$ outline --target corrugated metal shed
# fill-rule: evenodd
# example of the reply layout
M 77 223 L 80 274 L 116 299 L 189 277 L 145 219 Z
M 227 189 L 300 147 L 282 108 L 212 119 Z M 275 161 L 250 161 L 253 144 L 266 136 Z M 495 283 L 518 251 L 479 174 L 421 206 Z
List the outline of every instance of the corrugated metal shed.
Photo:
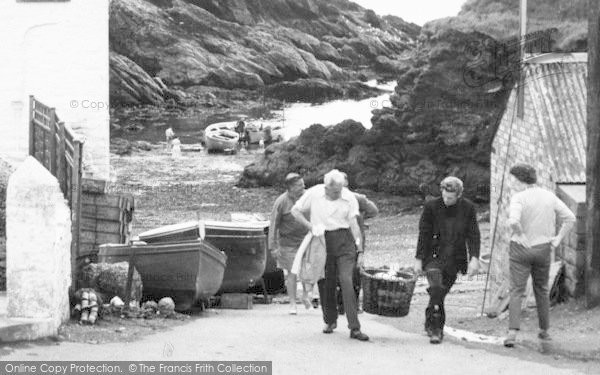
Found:
M 586 107 L 587 95 L 587 61 L 579 56 L 575 58 L 567 58 L 553 57 L 528 61 L 525 67 L 526 79 L 525 101 L 530 103 L 542 138 L 546 153 L 554 167 L 556 183 L 586 183 L 586 119 L 587 111 Z

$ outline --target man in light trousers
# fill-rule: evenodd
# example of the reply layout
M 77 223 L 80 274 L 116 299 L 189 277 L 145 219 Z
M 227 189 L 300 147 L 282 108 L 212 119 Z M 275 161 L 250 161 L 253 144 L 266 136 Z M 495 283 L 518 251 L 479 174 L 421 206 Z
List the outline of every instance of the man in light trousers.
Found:
M 508 224 L 512 230 L 512 234 L 509 251 L 510 287 L 509 318 L 509 332 L 504 342 L 505 347 L 513 347 L 516 341 L 517 333 L 520 328 L 520 320 L 522 301 L 526 288 L 528 278 L 531 273 L 538 314 L 539 328 L 538 339 L 549 340 L 551 336 L 547 333 L 549 326 L 549 292 L 548 288 L 549 272 L 552 254 L 570 230 L 575 222 L 575 216 L 563 202 L 552 192 L 536 185 L 537 179 L 536 171 L 532 166 L 525 164 L 517 164 L 510 169 L 511 185 L 516 192 L 511 199 Z M 556 217 L 560 218 L 561 226 L 559 231 L 556 235 Z

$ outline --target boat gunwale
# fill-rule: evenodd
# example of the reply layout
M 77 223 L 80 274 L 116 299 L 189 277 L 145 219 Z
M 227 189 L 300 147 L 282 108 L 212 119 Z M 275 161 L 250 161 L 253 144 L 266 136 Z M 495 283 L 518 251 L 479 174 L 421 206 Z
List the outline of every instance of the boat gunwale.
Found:
M 179 253 L 187 253 L 199 250 L 226 266 L 227 258 L 226 253 L 207 241 L 195 241 L 172 242 L 168 242 L 144 244 L 135 245 L 119 244 L 105 244 L 101 245 L 98 251 L 98 255 L 107 256 L 129 256 L 128 252 L 123 254 L 107 254 L 106 250 L 102 253 L 102 249 L 127 250 L 136 249 L 135 256 L 146 255 L 157 255 Z M 168 246 L 175 247 L 177 248 L 162 249 L 154 250 L 149 248 L 162 247 L 166 247 Z M 188 245 L 200 245 L 192 247 Z

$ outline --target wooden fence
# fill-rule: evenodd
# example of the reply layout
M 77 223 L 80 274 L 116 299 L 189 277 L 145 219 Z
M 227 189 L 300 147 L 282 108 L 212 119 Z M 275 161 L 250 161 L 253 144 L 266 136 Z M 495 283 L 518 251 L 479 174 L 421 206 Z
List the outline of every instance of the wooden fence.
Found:
M 76 260 L 79 253 L 82 206 L 82 160 L 83 142 L 72 129 L 59 120 L 55 110 L 36 100 L 34 96 L 30 96 L 29 119 L 29 154 L 34 157 L 57 178 L 63 193 L 71 209 L 72 229 L 71 261 L 72 279 L 72 288 L 76 288 Z

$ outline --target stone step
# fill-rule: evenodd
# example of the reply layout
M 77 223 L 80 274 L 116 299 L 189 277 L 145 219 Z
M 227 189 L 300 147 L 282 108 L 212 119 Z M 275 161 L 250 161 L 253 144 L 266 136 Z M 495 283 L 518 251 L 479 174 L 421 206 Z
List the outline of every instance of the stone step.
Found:
M 24 319 L 8 318 L 5 316 L 0 316 L 0 343 L 37 340 L 41 338 L 55 336 L 58 334 L 56 326 L 52 319 Z

